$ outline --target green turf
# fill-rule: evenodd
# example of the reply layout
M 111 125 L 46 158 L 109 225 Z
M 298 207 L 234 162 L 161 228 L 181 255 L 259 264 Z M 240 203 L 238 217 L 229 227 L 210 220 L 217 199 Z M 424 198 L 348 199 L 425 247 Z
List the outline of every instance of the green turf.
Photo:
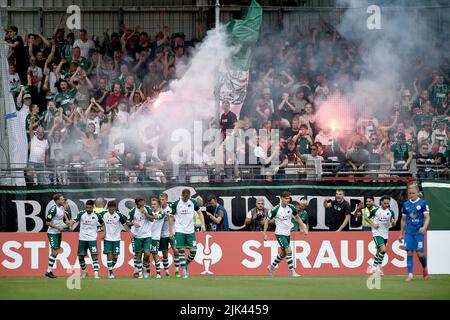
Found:
M 413 282 L 405 282 L 405 276 L 383 276 L 381 280 L 381 290 L 369 290 L 366 285 L 367 276 L 304 276 L 300 278 L 252 276 L 199 276 L 186 279 L 179 278 L 145 279 L 136 279 L 128 277 L 119 277 L 115 279 L 104 278 L 96 280 L 92 278 L 81 279 L 81 290 L 69 290 L 66 286 L 66 278 L 50 279 L 45 278 L 5 277 L 0 277 L 0 299 L 195 299 L 310 299 L 314 300 L 323 299 L 450 299 L 450 276 L 431 276 L 428 281 L 423 281 L 420 276 L 416 276 Z

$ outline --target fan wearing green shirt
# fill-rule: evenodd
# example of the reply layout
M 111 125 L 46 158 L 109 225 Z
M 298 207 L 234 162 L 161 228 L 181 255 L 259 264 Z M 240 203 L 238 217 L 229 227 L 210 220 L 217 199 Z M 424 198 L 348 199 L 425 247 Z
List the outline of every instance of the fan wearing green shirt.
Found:
M 66 61 L 70 64 L 75 61 L 77 61 L 79 65 L 83 70 L 87 71 L 89 67 L 89 62 L 85 57 L 81 56 L 81 51 L 79 47 L 74 47 L 72 50 L 72 55 L 68 56 L 65 57 Z
M 304 224 L 307 232 L 308 230 L 309 232 L 309 221 L 308 214 L 306 210 L 308 206 L 308 202 L 306 198 L 307 197 L 300 198 L 300 202 L 294 201 L 290 202 L 296 209 L 298 213 L 298 215 Z M 291 232 L 300 232 L 300 226 L 295 219 L 291 219 L 292 226 L 291 228 Z
M 397 142 L 392 144 L 390 148 L 390 155 L 391 170 L 395 170 L 396 167 L 405 170 L 407 170 L 413 158 L 413 153 L 412 146 L 406 142 L 405 134 L 400 132 L 397 136 Z
M 60 80 L 60 91 L 55 95 L 54 100 L 55 103 L 57 108 L 63 108 L 64 112 L 68 109 L 70 108 L 70 104 L 75 100 L 76 90 L 77 89 L 70 89 L 69 83 L 65 80 L 64 79 Z

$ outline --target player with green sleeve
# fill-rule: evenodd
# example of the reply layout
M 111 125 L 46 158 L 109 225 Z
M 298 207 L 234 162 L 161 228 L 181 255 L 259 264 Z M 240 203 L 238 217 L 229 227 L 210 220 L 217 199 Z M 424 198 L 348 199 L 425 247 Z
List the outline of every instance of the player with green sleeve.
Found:
M 159 246 L 159 250 L 162 251 L 163 257 L 163 264 L 165 271 L 166 277 L 170 277 L 169 268 L 169 245 L 171 247 L 174 259 L 175 277 L 180 277 L 179 270 L 179 253 L 177 247 L 176 249 L 175 240 L 169 237 L 170 234 L 169 229 L 169 217 L 172 212 L 171 207 L 171 203 L 168 202 L 168 193 L 161 193 L 159 197 L 161 208 L 161 210 L 164 214 L 164 220 L 161 232 L 161 237 Z M 173 225 L 172 227 L 172 233 L 173 231 Z
M 152 237 L 151 250 L 155 265 L 156 269 L 156 278 L 161 278 L 161 266 L 158 254 L 159 252 L 160 241 L 162 228 L 164 223 L 164 214 L 160 206 L 160 202 L 158 198 L 151 198 L 151 204 L 152 214 L 155 220 L 152 225 Z
M 104 233 L 102 239 L 104 244 L 104 248 L 103 253 L 107 255 L 107 262 L 109 277 L 110 279 L 114 278 L 113 271 L 114 266 L 117 262 L 118 257 L 120 253 L 121 231 L 123 226 L 126 231 L 131 234 L 130 230 L 126 223 L 128 219 L 117 210 L 117 206 L 115 201 L 109 201 L 107 206 L 107 210 L 101 213 L 103 220 L 103 228 Z
M 85 257 L 89 249 L 91 255 L 94 271 L 94 278 L 99 279 L 98 271 L 99 269 L 98 257 L 97 238 L 98 226 L 103 224 L 103 219 L 99 214 L 94 212 L 94 200 L 86 200 L 85 210 L 80 211 L 76 217 L 71 222 L 71 229 L 74 230 L 74 223 L 79 222 L 80 226 L 79 236 L 78 257 L 81 268 L 83 272 L 82 278 L 86 278 L 88 274 L 86 268 Z
M 70 221 L 69 213 L 65 210 L 64 203 L 65 200 L 62 194 L 58 193 L 53 196 L 54 204 L 48 211 L 46 217 L 46 225 L 48 226 L 47 233 L 51 249 L 51 252 L 48 263 L 48 268 L 45 276 L 49 278 L 56 278 L 52 271 L 55 262 L 60 249 L 61 241 L 62 237 L 62 233 L 65 229 L 64 220 Z
M 282 251 L 275 259 L 272 264 L 268 266 L 269 275 L 273 274 L 274 269 L 283 258 L 286 257 L 288 266 L 293 277 L 301 276 L 295 272 L 292 257 L 292 252 L 290 246 L 291 220 L 293 218 L 300 226 L 300 230 L 306 235 L 308 232 L 303 222 L 300 218 L 296 209 L 293 205 L 289 204 L 291 193 L 285 190 L 281 195 L 281 202 L 271 210 L 268 215 L 268 219 L 265 220 L 264 225 L 264 241 L 268 240 L 268 237 L 266 233 L 268 228 L 269 222 L 274 220 L 276 225 L 275 234 L 278 242 L 281 247 Z
M 150 253 L 151 255 L 152 225 L 154 218 L 151 208 L 146 205 L 146 200 L 141 197 L 137 197 L 135 200 L 136 207 L 130 210 L 128 221 L 128 225 L 131 226 L 131 230 L 133 237 L 133 250 L 135 254 L 135 268 L 134 277 L 143 278 L 143 269 L 144 271 L 144 278 L 150 278 Z
M 174 225 L 176 247 L 179 251 L 179 260 L 184 274 L 184 278 L 188 278 L 188 266 L 190 262 L 194 260 L 196 253 L 196 243 L 194 223 L 194 218 L 196 211 L 201 221 L 201 230 L 204 231 L 206 230 L 204 221 L 204 217 L 196 200 L 190 198 L 191 194 L 189 189 L 183 189 L 182 192 L 181 198 L 175 201 L 171 206 L 172 212 L 171 216 L 169 218 L 169 235 L 173 240 L 173 227 Z M 185 249 L 189 249 L 189 255 L 186 261 L 185 259 Z
M 372 228 L 372 233 L 375 244 L 377 248 L 377 252 L 374 258 L 374 262 L 372 267 L 368 269 L 368 273 L 375 273 L 383 275 L 382 266 L 383 259 L 386 252 L 386 245 L 388 240 L 389 230 L 395 223 L 395 219 L 394 212 L 390 208 L 390 202 L 391 198 L 388 196 L 383 196 L 380 200 L 380 207 L 372 209 L 369 214 L 367 221 Z

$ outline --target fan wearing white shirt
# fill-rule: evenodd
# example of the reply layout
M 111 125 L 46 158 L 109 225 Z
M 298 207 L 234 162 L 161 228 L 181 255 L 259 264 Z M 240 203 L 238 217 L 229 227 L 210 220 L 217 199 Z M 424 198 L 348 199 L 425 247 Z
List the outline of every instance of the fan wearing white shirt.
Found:
M 85 29 L 81 29 L 79 33 L 79 35 L 80 39 L 76 40 L 74 43 L 73 47 L 79 47 L 81 51 L 81 56 L 87 59 L 88 60 L 90 60 L 89 53 L 89 51 L 95 47 L 95 45 L 93 41 L 89 39 L 88 40 L 87 32 Z
M 29 131 L 30 143 L 30 153 L 28 162 L 31 167 L 35 169 L 44 169 L 45 164 L 48 163 L 49 155 L 49 144 L 47 139 L 44 139 L 44 127 L 38 127 L 35 136 L 33 128 L 35 120 L 33 116 L 31 119 Z M 35 184 L 42 183 L 44 182 L 43 174 L 38 174 L 37 179 L 34 172 L 32 173 L 33 179 Z

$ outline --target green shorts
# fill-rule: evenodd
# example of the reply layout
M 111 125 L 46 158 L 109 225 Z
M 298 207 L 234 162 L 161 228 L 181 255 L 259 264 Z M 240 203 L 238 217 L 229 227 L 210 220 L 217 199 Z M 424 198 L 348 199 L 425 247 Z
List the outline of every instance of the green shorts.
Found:
M 120 253 L 120 241 L 112 241 L 104 240 L 104 247 L 103 254 L 108 254 L 112 253 L 114 255 L 119 255 Z
M 373 237 L 376 247 L 378 248 L 382 246 L 387 244 L 388 239 L 384 239 L 383 237 L 379 236 L 375 236 Z
M 158 239 L 152 239 L 151 244 L 151 252 L 154 254 L 158 254 L 160 244 L 160 240 Z
M 278 235 L 276 235 L 276 238 L 281 248 L 284 249 L 288 248 L 290 243 L 290 236 Z
M 196 242 L 195 233 L 188 234 L 182 233 L 177 232 L 175 235 L 175 245 L 177 249 L 184 248 L 196 248 Z
M 151 250 L 152 237 L 147 237 L 145 238 L 134 238 L 133 243 L 133 251 L 136 253 L 143 252 L 145 251 L 150 252 Z
M 48 233 L 48 237 L 51 249 L 59 249 L 61 244 L 62 234 L 60 233 L 56 234 L 52 234 Z
M 89 252 L 90 250 L 91 255 L 97 255 L 98 253 L 97 245 L 97 241 L 89 241 L 79 240 L 78 252 L 78 256 L 86 256 L 89 248 Z
M 163 237 L 160 239 L 159 246 L 159 250 L 162 251 L 168 251 L 169 247 L 169 243 L 172 248 L 176 248 L 175 241 L 175 239 L 171 239 L 168 237 Z

